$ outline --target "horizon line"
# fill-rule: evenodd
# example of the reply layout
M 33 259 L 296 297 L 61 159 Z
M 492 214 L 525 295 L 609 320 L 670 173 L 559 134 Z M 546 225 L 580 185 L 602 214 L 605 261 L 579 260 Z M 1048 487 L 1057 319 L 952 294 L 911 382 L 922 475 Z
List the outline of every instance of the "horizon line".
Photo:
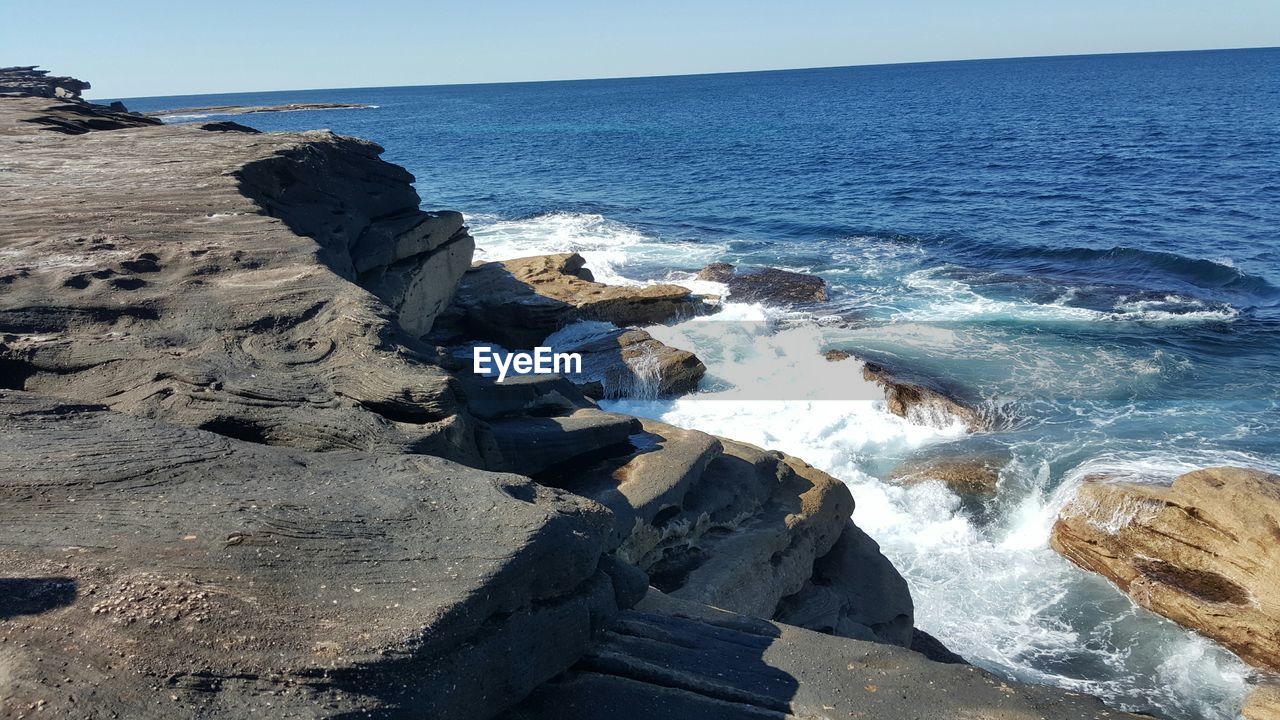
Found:
M 159 95 L 86 97 L 92 100 L 145 100 L 175 97 L 197 97 L 229 95 L 385 89 L 454 87 L 612 81 L 695 77 L 845 69 L 997 61 L 1050 59 L 1168 54 L 1222 52 L 1257 50 L 1280 50 L 1280 45 L 1238 47 L 1104 52 L 1094 53 L 1066 53 L 1042 55 L 1023 55 L 905 61 L 843 65 L 828 65 L 761 69 L 642 75 L 627 75 L 529 80 L 489 81 L 335 87 L 315 87 L 282 89 L 181 93 Z

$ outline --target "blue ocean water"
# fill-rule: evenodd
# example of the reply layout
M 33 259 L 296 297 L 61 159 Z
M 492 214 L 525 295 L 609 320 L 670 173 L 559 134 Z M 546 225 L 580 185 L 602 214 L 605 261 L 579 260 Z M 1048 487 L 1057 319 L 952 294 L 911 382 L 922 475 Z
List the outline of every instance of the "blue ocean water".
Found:
M 464 210 L 488 258 L 578 249 L 601 278 L 616 282 L 682 281 L 713 259 L 820 273 L 834 289 L 823 316 L 733 303 L 717 318 L 653 332 L 704 357 L 712 371 L 707 393 L 677 401 L 621 401 L 620 408 L 794 452 L 850 483 L 859 505 L 854 518 L 875 537 L 913 585 L 919 624 L 982 666 L 1012 677 L 1094 692 L 1114 705 L 1175 718 L 1235 718 L 1252 673 L 1228 652 L 1133 605 L 1120 591 L 1058 558 L 1046 545 L 1053 517 L 1084 476 L 1101 474 L 1142 482 L 1164 482 L 1189 469 L 1223 463 L 1280 469 L 1280 49 L 958 62 L 600 81 L 307 91 L 125 100 L 136 111 L 214 104 L 365 102 L 377 108 L 247 115 L 235 120 L 265 130 L 330 129 L 375 140 L 415 175 L 426 207 Z M 966 386 L 1006 423 L 983 437 L 912 427 L 863 404 L 831 400 L 830 384 L 842 382 L 817 354 L 832 347 L 850 347 Z M 903 489 L 881 479 L 911 453 L 946 445 L 1008 455 L 994 518 L 978 523 L 941 487 Z M 782 399 L 752 397 L 752 387 L 782 389 Z

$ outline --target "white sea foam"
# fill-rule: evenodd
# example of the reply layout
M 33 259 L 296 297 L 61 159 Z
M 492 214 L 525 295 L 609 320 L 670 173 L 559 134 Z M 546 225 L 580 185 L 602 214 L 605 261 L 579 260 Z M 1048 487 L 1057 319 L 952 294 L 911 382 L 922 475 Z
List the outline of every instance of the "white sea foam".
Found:
M 906 287 L 922 296 L 937 299 L 933 302 L 897 312 L 895 319 L 908 322 L 944 322 L 998 320 L 1053 322 L 1131 322 L 1166 323 L 1229 322 L 1239 317 L 1239 310 L 1225 305 L 1211 306 L 1201 300 L 1172 295 L 1161 298 L 1130 299 L 1121 297 L 1110 312 L 1068 305 L 1076 297 L 1076 291 L 1071 288 L 1050 303 L 993 299 L 980 294 L 963 281 L 941 276 L 938 268 L 928 268 L 909 273 L 904 280 Z
M 1142 609 L 1102 578 L 1080 571 L 1048 548 L 1052 523 L 1087 474 L 1104 474 L 1126 480 L 1165 482 L 1186 470 L 1217 464 L 1258 464 L 1251 456 L 1220 453 L 1181 456 L 1099 453 L 1055 482 L 1050 453 L 1038 441 L 1010 449 L 1014 457 L 1001 473 L 1001 487 L 1011 489 L 996 522 L 980 526 L 962 511 L 959 498 L 938 483 L 906 487 L 883 482 L 871 472 L 879 458 L 900 457 L 926 445 L 962 438 L 963 427 L 932 428 L 913 424 L 886 412 L 879 390 L 862 380 L 853 361 L 829 363 L 820 356 L 832 339 L 819 324 L 795 324 L 796 316 L 757 304 L 735 303 L 728 297 L 720 314 L 647 329 L 662 342 L 696 351 L 709 368 L 702 392 L 672 400 L 621 400 L 602 403 L 605 408 L 663 420 L 794 454 L 846 482 L 856 499 L 855 521 L 874 538 L 911 585 L 917 624 L 978 665 L 1011 677 L 1094 693 L 1126 708 L 1225 720 L 1236 718 L 1247 689 L 1248 668 L 1225 650 Z M 714 249 L 680 247 L 681 252 L 597 216 L 554 215 L 478 228 L 477 235 L 488 258 L 573 250 L 583 253 L 596 276 L 609 282 L 638 282 L 623 275 L 636 259 L 681 258 L 670 263 L 687 267 L 717 260 Z M 1112 314 L 1065 306 L 995 301 L 978 295 L 962 283 L 914 272 L 906 282 L 923 300 L 894 316 L 895 323 L 866 331 L 881 345 L 900 345 L 952 355 L 992 353 L 992 337 L 935 326 L 934 321 L 991 318 L 1104 321 Z M 1176 359 L 1098 355 L 1090 359 L 1096 372 L 1111 376 L 1165 371 Z M 999 348 L 996 353 L 1017 355 L 1029 382 L 1035 376 L 1063 379 L 1072 376 L 1034 348 Z M 584 322 L 560 332 L 547 344 L 568 346 L 609 328 Z M 1087 372 L 1083 384 L 1101 381 Z M 1151 308 L 1133 308 L 1123 313 L 1151 312 Z M 670 279 L 696 283 L 689 275 Z
M 652 281 L 640 281 L 623 274 L 619 269 L 629 264 L 651 262 L 671 266 L 699 267 L 711 261 L 724 250 L 720 246 L 662 243 L 629 226 L 592 213 L 555 212 L 517 220 L 500 220 L 482 217 L 467 218 L 474 224 L 473 233 L 477 243 L 476 260 L 501 260 L 534 255 L 568 252 L 577 252 L 583 256 L 596 279 L 604 283 L 622 285 L 642 285 Z

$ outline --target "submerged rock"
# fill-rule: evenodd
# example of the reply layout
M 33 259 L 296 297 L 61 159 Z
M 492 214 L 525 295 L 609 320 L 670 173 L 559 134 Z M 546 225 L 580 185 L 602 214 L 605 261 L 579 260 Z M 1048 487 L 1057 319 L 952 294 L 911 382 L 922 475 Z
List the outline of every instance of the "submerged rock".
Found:
M 731 298 L 737 302 L 766 302 L 784 304 L 821 302 L 828 299 L 826 281 L 817 276 L 774 268 L 764 268 L 741 270 L 730 264 L 717 262 L 706 266 L 697 275 L 698 279 L 724 283 L 728 288 Z
M 988 518 L 988 504 L 997 494 L 1001 470 L 1007 461 L 1007 457 L 965 454 L 951 455 L 935 451 L 905 460 L 890 472 L 886 479 L 890 482 L 908 486 L 935 481 L 945 486 L 960 498 L 962 508 L 972 516 L 984 521 Z
M 1195 471 L 1180 476 L 1168 487 L 1087 480 L 1060 513 L 1050 541 L 1054 549 L 1077 565 L 1108 577 L 1141 605 L 1222 643 L 1248 662 L 1271 671 L 1280 671 L 1280 476 L 1254 470 L 1225 467 Z

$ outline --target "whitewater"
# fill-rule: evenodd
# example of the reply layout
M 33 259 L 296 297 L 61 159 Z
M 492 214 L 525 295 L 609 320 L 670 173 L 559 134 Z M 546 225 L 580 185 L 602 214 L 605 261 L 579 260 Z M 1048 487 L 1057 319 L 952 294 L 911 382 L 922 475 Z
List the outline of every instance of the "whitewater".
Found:
M 1164 317 L 1147 304 L 1103 312 L 1061 305 L 991 301 L 956 279 L 937 281 L 928 269 L 905 272 L 913 302 L 886 310 L 887 324 L 850 328 L 848 324 L 759 304 L 735 303 L 721 284 L 696 280 L 691 272 L 669 270 L 724 259 L 725 246 L 688 246 L 647 237 L 643 232 L 594 214 L 552 213 L 523 219 L 471 218 L 481 261 L 558 252 L 579 252 L 598 281 L 615 284 L 674 282 L 723 299 L 720 313 L 645 330 L 671 346 L 695 350 L 709 368 L 699 393 L 674 399 L 630 398 L 602 402 L 604 408 L 734 438 L 801 457 L 848 484 L 857 504 L 853 519 L 876 540 L 910 584 L 919 626 L 977 665 L 1012 679 L 1050 684 L 1098 695 L 1114 706 L 1177 718 L 1236 719 L 1249 688 L 1250 669 L 1225 649 L 1142 608 L 1103 579 L 1072 566 L 1048 547 L 1053 520 L 1085 476 L 1100 474 L 1137 482 L 1165 482 L 1196 467 L 1226 463 L 1276 468 L 1251 454 L 1142 451 L 1120 447 L 1094 454 L 1055 478 L 1052 466 L 1073 436 L 1026 438 L 1015 432 L 1008 447 L 1010 461 L 1001 472 L 999 509 L 993 520 L 980 524 L 962 510 L 959 498 L 939 483 L 902 487 L 880 479 L 901 459 L 923 449 L 973 441 L 962 426 L 927 427 L 913 424 L 886 411 L 881 392 L 846 362 L 827 362 L 822 353 L 835 347 L 857 349 L 859 337 L 894 342 L 908 336 L 927 349 L 954 355 L 962 330 L 920 325 L 922 321 L 986 318 L 1104 323 L 1138 319 L 1179 323 L 1231 320 L 1236 311 L 1191 309 Z M 586 324 L 551 335 L 546 344 L 559 351 L 595 329 Z M 1163 372 L 1158 358 L 1141 368 L 1118 358 L 1111 361 L 1141 375 Z M 902 258 L 880 257 L 879 272 L 904 272 Z

